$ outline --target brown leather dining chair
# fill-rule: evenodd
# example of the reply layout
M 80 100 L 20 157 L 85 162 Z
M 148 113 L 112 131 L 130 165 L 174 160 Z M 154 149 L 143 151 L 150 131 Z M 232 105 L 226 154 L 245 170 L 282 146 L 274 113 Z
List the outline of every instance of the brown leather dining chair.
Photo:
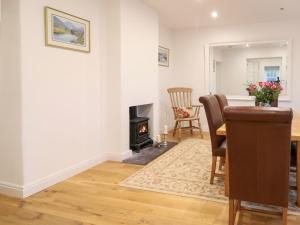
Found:
M 226 95 L 222 94 L 215 94 L 216 97 L 218 101 L 222 114 L 223 115 L 224 108 L 227 106 L 228 106 L 228 101 Z
M 287 108 L 242 107 L 225 107 L 224 114 L 226 124 L 227 142 L 227 155 L 229 186 L 229 225 L 233 225 L 235 221 L 236 211 L 240 209 L 248 211 L 252 209 L 241 207 L 241 201 L 245 201 L 282 207 L 284 212 L 278 214 L 283 216 L 283 224 L 287 224 L 287 211 L 288 203 L 289 183 L 291 128 L 291 124 L 293 116 L 292 110 Z M 269 213 L 266 211 L 256 209 L 255 211 Z
M 297 143 L 295 142 L 293 142 L 291 146 L 291 167 L 295 169 L 293 170 L 296 170 L 297 162 Z
M 299 171 L 297 171 L 297 163 L 300 163 L 298 162 L 297 161 L 297 142 L 292 142 L 291 147 L 291 157 L 290 168 L 290 172 L 295 173 L 296 173 L 296 176 Z M 292 190 L 297 190 L 297 185 L 291 185 L 290 188 Z
M 224 175 L 217 173 L 216 172 L 217 159 L 220 158 L 220 165 L 224 164 L 225 159 L 226 145 L 226 141 L 224 136 L 220 136 L 216 134 L 217 129 L 222 126 L 224 122 L 223 121 L 222 113 L 220 109 L 219 104 L 215 96 L 213 95 L 206 95 L 208 96 L 203 96 L 199 98 L 200 104 L 201 102 L 204 106 L 206 115 L 209 128 L 211 142 L 212 152 L 212 164 L 211 171 L 210 184 L 213 184 L 215 175 L 216 176 L 223 177 Z

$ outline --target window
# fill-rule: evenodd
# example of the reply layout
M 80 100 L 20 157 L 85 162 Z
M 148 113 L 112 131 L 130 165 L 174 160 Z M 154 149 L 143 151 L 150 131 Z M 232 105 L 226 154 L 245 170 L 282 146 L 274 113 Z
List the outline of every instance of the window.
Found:
M 265 66 L 264 68 L 265 80 L 269 82 L 276 81 L 277 81 L 277 78 L 280 77 L 280 66 Z

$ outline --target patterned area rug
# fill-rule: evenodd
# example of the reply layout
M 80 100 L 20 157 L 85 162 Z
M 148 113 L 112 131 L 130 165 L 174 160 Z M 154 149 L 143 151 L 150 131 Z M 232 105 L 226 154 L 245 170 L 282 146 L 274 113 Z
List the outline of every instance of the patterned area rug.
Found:
M 227 203 L 229 199 L 224 194 L 224 183 L 222 179 L 216 177 L 213 185 L 209 184 L 211 165 L 211 149 L 209 141 L 198 139 L 189 139 L 182 142 L 137 172 L 120 183 L 121 186 L 171 194 L 183 196 L 201 198 L 201 199 Z M 300 215 L 300 208 L 297 208 L 295 204 L 296 198 L 296 191 L 290 191 L 290 200 L 289 213 L 292 214 Z M 295 182 L 295 174 L 291 174 L 291 182 Z M 253 206 L 261 208 L 261 206 L 250 204 Z

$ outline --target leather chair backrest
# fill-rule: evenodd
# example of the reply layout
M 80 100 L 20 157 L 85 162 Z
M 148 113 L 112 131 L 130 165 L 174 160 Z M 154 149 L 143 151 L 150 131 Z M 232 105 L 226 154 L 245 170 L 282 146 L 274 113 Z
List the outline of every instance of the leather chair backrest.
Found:
M 222 114 L 223 114 L 224 109 L 227 105 L 228 107 L 228 101 L 226 95 L 222 94 L 215 94 L 216 97 L 218 101 Z
M 219 105 L 218 101 L 214 95 L 206 95 L 208 96 L 203 96 L 199 98 L 200 104 L 201 102 L 204 106 L 206 115 L 209 128 L 211 143 L 213 152 L 221 145 L 225 138 L 225 137 L 217 135 L 216 133 L 217 129 L 223 125 L 224 123 L 221 111 Z
M 293 116 L 292 110 L 287 108 L 241 107 L 231 107 L 229 106 L 224 108 L 224 116 L 226 123 L 227 144 L 229 173 L 229 198 L 265 204 L 269 204 L 283 207 L 287 207 L 288 203 L 289 181 L 290 154 L 291 134 L 291 124 Z

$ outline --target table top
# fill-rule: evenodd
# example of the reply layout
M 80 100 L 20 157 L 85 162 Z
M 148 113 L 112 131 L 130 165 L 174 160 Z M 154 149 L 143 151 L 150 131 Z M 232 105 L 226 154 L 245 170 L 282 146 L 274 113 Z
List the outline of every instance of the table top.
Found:
M 292 132 L 291 141 L 300 141 L 300 115 L 298 114 L 294 114 L 294 117 L 292 123 Z M 217 134 L 219 135 L 226 136 L 226 125 L 224 124 L 217 130 Z

